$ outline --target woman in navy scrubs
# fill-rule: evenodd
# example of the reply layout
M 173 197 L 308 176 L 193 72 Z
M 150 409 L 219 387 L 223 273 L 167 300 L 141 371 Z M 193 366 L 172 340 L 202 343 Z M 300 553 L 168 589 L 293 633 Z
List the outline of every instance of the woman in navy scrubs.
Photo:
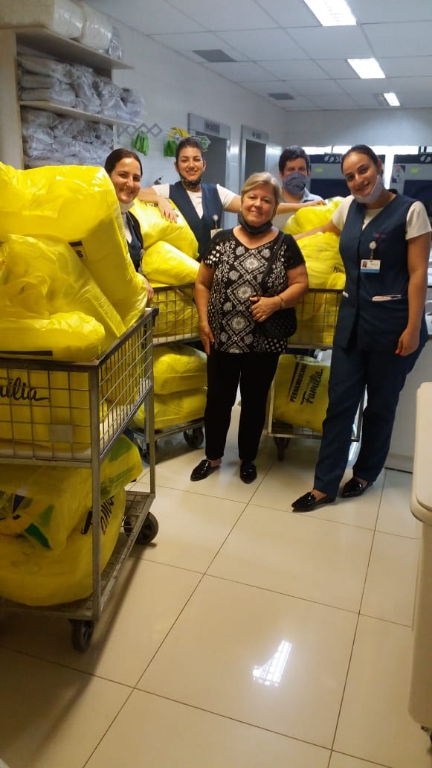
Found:
M 334 342 L 329 387 L 329 402 L 312 491 L 303 495 L 292 504 L 295 512 L 309 512 L 319 505 L 334 502 L 347 464 L 353 423 L 357 409 L 366 389 L 367 403 L 363 418 L 361 449 L 353 469 L 353 476 L 345 485 L 341 494 L 344 498 L 359 496 L 373 484 L 384 466 L 390 444 L 393 425 L 400 392 L 427 339 L 424 311 L 427 285 L 427 270 L 430 248 L 430 224 L 423 204 L 384 188 L 382 177 L 382 163 L 367 145 L 355 145 L 343 156 L 341 167 L 351 193 L 341 204 L 328 224 L 301 235 L 329 231 L 340 236 L 340 250 L 346 270 L 346 284 L 340 307 Z

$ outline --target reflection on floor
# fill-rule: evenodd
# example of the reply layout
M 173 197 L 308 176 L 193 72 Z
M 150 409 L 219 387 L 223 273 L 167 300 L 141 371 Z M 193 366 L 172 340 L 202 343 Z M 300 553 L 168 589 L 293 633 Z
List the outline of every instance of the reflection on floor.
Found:
M 291 501 L 310 488 L 318 443 L 293 439 L 282 462 L 277 462 L 274 441 L 264 436 L 258 460 L 258 480 L 250 486 L 239 481 L 234 423 L 223 467 L 203 482 L 191 483 L 188 475 L 203 453 L 188 449 L 180 436 L 160 441 L 155 508 L 161 531 L 152 546 L 135 549 L 86 655 L 71 650 L 67 622 L 38 616 L 4 615 L 0 616 L 0 755 L 10 768 L 367 768 L 372 765 L 393 768 L 431 768 L 429 741 L 407 714 L 412 618 L 419 526 L 409 512 L 410 475 L 389 471 L 361 498 L 337 502 L 306 515 L 292 515 Z M 137 484 L 146 486 L 146 469 Z

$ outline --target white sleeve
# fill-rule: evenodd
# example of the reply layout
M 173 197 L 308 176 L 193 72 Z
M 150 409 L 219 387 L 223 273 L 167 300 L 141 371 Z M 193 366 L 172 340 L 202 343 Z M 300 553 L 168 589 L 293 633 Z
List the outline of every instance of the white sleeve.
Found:
M 157 195 L 165 198 L 169 198 L 169 193 L 170 185 L 166 183 L 158 185 L 152 185 L 152 189 L 157 193 Z
M 408 211 L 406 226 L 406 239 L 410 239 L 431 231 L 431 227 L 425 207 L 421 201 L 415 201 Z
M 236 196 L 236 194 L 218 184 L 216 185 L 219 196 L 221 200 L 223 209 L 225 210 Z
M 348 197 L 344 198 L 338 207 L 335 211 L 331 219 L 334 225 L 341 231 L 342 231 L 346 220 L 349 208 L 354 198 L 351 194 Z

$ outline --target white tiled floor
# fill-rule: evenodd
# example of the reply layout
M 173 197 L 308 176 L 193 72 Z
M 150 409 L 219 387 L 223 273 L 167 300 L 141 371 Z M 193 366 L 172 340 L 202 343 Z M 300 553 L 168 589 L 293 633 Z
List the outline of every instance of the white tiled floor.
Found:
M 71 650 L 67 621 L 39 616 L 0 615 L 0 757 L 12 768 L 308 768 L 432 768 L 429 741 L 407 714 L 415 575 L 420 529 L 409 512 L 410 475 L 387 471 L 360 500 L 339 501 L 308 515 L 292 515 L 291 501 L 310 488 L 317 447 L 312 441 L 292 441 L 283 462 L 278 462 L 272 440 L 263 437 L 258 463 L 258 481 L 246 487 L 239 479 L 233 423 L 224 467 L 202 483 L 191 483 L 188 475 L 203 453 L 187 449 L 180 436 L 160 444 L 155 511 L 161 530 L 154 544 L 144 549 L 137 546 L 122 574 L 116 593 L 96 630 L 90 650 L 84 655 Z M 139 485 L 147 487 L 144 472 Z

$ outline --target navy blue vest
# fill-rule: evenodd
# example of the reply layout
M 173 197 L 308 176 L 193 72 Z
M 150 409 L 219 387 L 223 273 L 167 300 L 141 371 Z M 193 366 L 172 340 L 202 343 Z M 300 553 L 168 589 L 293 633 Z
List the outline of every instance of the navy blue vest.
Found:
M 405 330 L 408 322 L 408 281 L 406 227 L 407 214 L 415 200 L 398 194 L 362 229 L 365 211 L 365 206 L 352 200 L 340 238 L 340 250 L 346 272 L 346 284 L 340 307 L 334 343 L 346 349 L 354 331 L 357 349 L 381 351 L 395 351 L 400 334 Z M 376 243 L 373 258 L 381 261 L 379 273 L 360 272 L 361 261 L 371 259 L 371 241 Z M 420 337 L 420 346 L 427 340 L 426 323 L 423 319 Z M 373 300 L 380 296 L 401 297 L 388 300 Z
M 221 200 L 215 184 L 201 184 L 202 194 L 203 216 L 200 218 L 187 192 L 179 180 L 174 185 L 170 185 L 169 197 L 176 205 L 186 220 L 188 224 L 194 233 L 198 243 L 199 258 L 201 259 L 208 247 L 211 237 L 210 233 L 215 227 L 214 215 L 218 218 L 217 226 L 220 227 L 220 221 L 223 209 Z

